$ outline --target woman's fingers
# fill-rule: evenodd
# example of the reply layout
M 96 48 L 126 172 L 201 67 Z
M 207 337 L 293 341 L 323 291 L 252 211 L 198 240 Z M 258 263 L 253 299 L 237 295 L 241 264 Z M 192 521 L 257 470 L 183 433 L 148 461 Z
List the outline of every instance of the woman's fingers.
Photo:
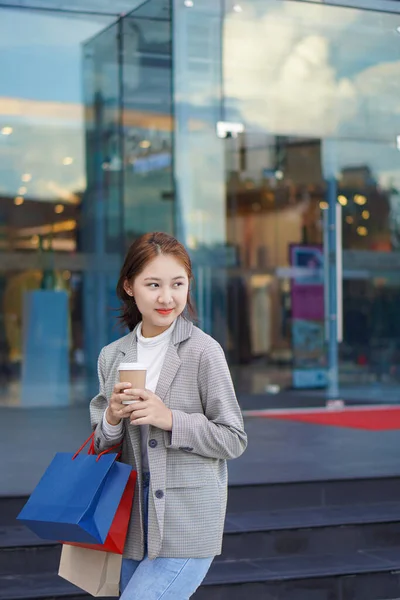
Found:
M 146 390 L 140 389 L 128 389 L 124 391 L 125 395 L 126 395 L 130 397 L 131 396 L 142 399 L 143 400 L 148 400 L 153 394 L 153 393 Z
M 123 392 L 125 389 L 129 389 L 132 387 L 130 382 L 120 382 L 114 385 L 114 393 L 118 394 L 119 393 Z
M 143 409 L 136 411 L 131 414 L 131 422 L 144 417 L 148 416 L 148 412 L 146 409 Z

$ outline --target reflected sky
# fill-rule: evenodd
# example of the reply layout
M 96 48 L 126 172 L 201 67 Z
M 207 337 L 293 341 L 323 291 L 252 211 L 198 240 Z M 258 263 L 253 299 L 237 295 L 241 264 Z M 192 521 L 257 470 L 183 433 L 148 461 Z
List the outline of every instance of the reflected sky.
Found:
M 225 21 L 224 67 L 225 91 L 228 98 L 228 111 L 239 113 L 249 127 L 282 133 L 312 135 L 320 137 L 336 135 L 392 142 L 400 108 L 400 36 L 396 29 L 400 22 L 400 16 L 314 4 L 266 0 L 262 4 L 257 0 L 241 1 L 242 13 L 228 12 Z M 238 43 L 244 37 L 250 41 L 246 45 Z
M 0 35 L 1 63 L 0 96 L 38 100 L 50 100 L 56 102 L 82 102 L 81 72 L 82 44 L 87 40 L 101 31 L 115 20 L 108 17 L 77 19 L 56 14 L 2 9 L 0 13 Z
M 112 104 L 112 110 L 118 105 L 119 91 L 116 31 L 109 26 L 117 21 L 115 17 L 95 15 L 77 15 L 33 11 L 0 9 L 0 66 L 2 75 L 0 79 L 0 131 L 12 127 L 11 135 L 0 135 L 0 194 L 13 196 L 19 192 L 22 174 L 32 174 L 25 198 L 36 198 L 44 201 L 61 199 L 75 201 L 76 195 L 82 193 L 86 187 L 85 160 L 85 125 L 84 102 L 92 101 L 94 90 L 100 87 L 107 95 L 107 102 Z M 137 85 L 150 95 L 152 81 L 138 82 L 135 64 L 136 43 L 132 45 L 127 38 L 128 33 L 135 43 L 137 31 L 125 30 L 125 47 L 129 50 L 124 70 L 124 88 L 127 98 L 132 88 L 137 99 Z M 88 42 L 100 35 L 102 42 L 96 45 L 101 53 L 102 69 L 100 75 L 85 48 Z M 153 66 L 151 77 L 162 87 L 165 78 L 164 73 L 168 66 L 162 56 L 155 56 L 160 63 L 159 70 Z M 159 112 L 165 95 L 157 94 L 158 87 L 146 101 L 147 107 Z M 165 2 L 161 2 L 154 6 L 162 12 Z M 129 2 L 129 10 L 141 3 Z M 141 13 L 150 11 L 144 3 Z M 169 107 L 161 107 L 161 111 L 169 112 Z M 159 43 L 158 39 L 150 41 L 153 45 Z M 130 120 L 139 121 L 136 114 Z M 126 114 L 127 124 L 131 115 Z
M 336 153 L 338 172 L 347 164 L 368 163 L 381 183 L 393 181 L 400 187 L 399 156 L 395 143 L 400 109 L 400 35 L 396 29 L 400 24 L 400 16 L 298 2 L 277 2 L 273 0 L 246 0 L 240 3 L 242 11 L 227 10 L 224 26 L 224 86 L 228 119 L 243 121 L 249 130 L 285 135 L 325 138 L 338 137 L 343 139 Z M 0 194 L 14 196 L 19 191 L 23 174 L 32 174 L 26 196 L 48 200 L 63 199 L 72 201 L 85 187 L 83 90 L 86 84 L 83 66 L 83 44 L 108 27 L 115 19 L 108 16 L 75 17 L 51 13 L 0 9 L 0 128 L 13 127 L 12 135 L 0 135 Z M 200 107 L 216 100 L 205 96 L 195 83 L 191 92 L 189 76 L 185 100 Z M 117 96 L 116 66 L 109 57 L 110 94 Z M 79 8 L 106 10 L 108 5 L 97 0 L 86 0 Z M 116 2 L 112 10 L 131 10 L 137 2 Z M 203 10 L 203 19 L 207 17 L 207 5 L 196 5 L 190 12 L 196 25 L 196 10 Z M 43 5 L 62 8 L 64 3 L 42 0 Z
M 83 84 L 82 61 L 82 44 L 105 28 L 114 20 L 108 17 L 82 18 L 77 19 L 53 14 L 27 11 L 0 10 L 0 66 L 2 75 L 0 79 L 0 128 L 12 127 L 12 135 L 0 135 L 0 193 L 4 196 L 18 194 L 23 174 L 31 174 L 31 180 L 27 186 L 26 199 L 57 200 L 76 202 L 76 193 L 82 192 L 85 187 Z
M 399 128 L 400 98 L 400 35 L 396 28 L 400 25 L 400 16 L 381 13 L 304 3 L 250 0 L 241 2 L 242 12 L 228 11 L 225 22 L 224 71 L 228 118 L 243 121 L 248 129 L 286 135 L 308 136 L 325 139 L 336 138 L 333 154 L 335 164 L 329 166 L 329 170 L 339 174 L 342 169 L 348 166 L 368 165 L 380 185 L 395 185 L 400 188 L 400 155 L 396 147 L 396 138 Z M 247 45 L 239 43 L 243 36 L 250 41 Z

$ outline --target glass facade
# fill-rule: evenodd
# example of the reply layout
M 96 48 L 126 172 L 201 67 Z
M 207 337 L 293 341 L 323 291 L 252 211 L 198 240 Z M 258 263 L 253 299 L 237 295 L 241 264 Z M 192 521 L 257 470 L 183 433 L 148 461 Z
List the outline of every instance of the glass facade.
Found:
M 400 385 L 400 320 L 396 311 L 400 298 L 400 132 L 398 126 L 399 68 L 400 62 L 399 3 L 392 0 L 329 2 L 259 0 L 233 1 L 150 0 L 144 3 L 121 2 L 111 11 L 100 2 L 70 5 L 67 11 L 49 0 L 31 9 L 10 3 L 1 10 L 0 155 L 1 274 L 0 287 L 1 407 L 84 406 L 96 388 L 96 361 L 100 347 L 122 335 L 116 320 L 115 284 L 126 247 L 140 234 L 156 229 L 174 234 L 191 250 L 196 278 L 195 294 L 200 326 L 219 340 L 225 349 L 242 406 L 251 406 L 252 398 L 267 399 L 278 391 L 329 387 L 333 375 L 343 397 L 362 401 L 396 400 Z M 330 284 L 326 243 L 329 233 L 328 214 L 339 223 L 339 299 L 334 317 L 343 322 L 343 335 L 337 349 L 338 370 L 330 371 L 327 299 Z M 307 404 L 307 396 L 299 395 L 297 405 Z
M 399 141 L 397 137 L 397 110 L 399 43 L 395 2 L 357 3 L 341 3 L 283 2 L 253 0 L 221 4 L 175 2 L 174 34 L 177 194 L 186 227 L 181 236 L 197 256 L 198 248 L 207 247 L 206 264 L 201 269 L 207 299 L 201 320 L 224 344 L 241 397 L 293 388 L 328 387 L 330 372 L 328 344 L 326 333 L 328 280 L 323 276 L 328 225 L 324 226 L 324 212 L 333 201 L 341 207 L 341 240 L 343 268 L 338 289 L 344 299 L 333 316 L 343 320 L 343 340 L 337 349 L 340 368 L 333 373 L 343 397 L 363 401 L 380 400 L 384 388 L 385 399 L 397 399 L 399 365 L 397 328 L 398 276 L 396 207 L 399 185 Z M 244 132 L 221 140 L 214 134 L 217 121 L 240 124 Z M 218 293 L 206 266 L 220 264 L 212 255 L 224 248 Z M 307 282 L 305 264 L 296 260 L 315 259 L 320 267 L 316 282 Z
M 87 341 L 84 302 L 87 277 L 92 274 L 90 256 L 93 249 L 95 225 L 86 207 L 89 194 L 85 156 L 85 116 L 82 87 L 82 43 L 108 26 L 111 17 L 2 7 L 0 23 L 2 44 L 0 95 L 0 138 L 1 166 L 0 185 L 1 235 L 1 299 L 0 324 L 2 386 L 0 404 L 5 406 L 69 405 L 87 398 L 85 387 L 88 361 L 85 353 Z M 53 388 L 57 377 L 63 382 L 64 392 L 54 395 Z M 53 378 L 52 385 L 46 377 L 46 361 Z M 41 355 L 44 361 L 36 360 Z

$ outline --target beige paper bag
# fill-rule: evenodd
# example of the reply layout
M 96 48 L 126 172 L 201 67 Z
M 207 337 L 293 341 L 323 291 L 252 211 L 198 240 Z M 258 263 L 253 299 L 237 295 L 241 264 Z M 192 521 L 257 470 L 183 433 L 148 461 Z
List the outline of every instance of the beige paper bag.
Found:
M 60 576 L 83 590 L 96 597 L 119 596 L 119 588 L 122 560 L 122 555 L 106 552 L 78 547 L 63 544 L 59 569 L 59 576 Z

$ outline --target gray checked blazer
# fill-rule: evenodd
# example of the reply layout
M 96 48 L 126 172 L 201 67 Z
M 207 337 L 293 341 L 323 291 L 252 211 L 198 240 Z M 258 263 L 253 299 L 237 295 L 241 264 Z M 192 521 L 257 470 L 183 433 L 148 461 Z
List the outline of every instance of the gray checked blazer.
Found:
M 156 393 L 173 412 L 173 432 L 166 432 L 153 426 L 149 428 L 149 455 L 150 483 L 148 523 L 148 555 L 151 560 L 157 557 L 190 558 L 212 557 L 221 553 L 222 540 L 227 500 L 227 460 L 240 456 L 248 445 L 242 418 L 223 351 L 218 343 L 183 317 L 179 317 L 177 321 L 161 372 Z M 120 362 L 135 362 L 137 358 L 136 329 L 124 337 L 103 348 L 98 359 L 99 393 L 90 403 L 91 424 L 95 432 L 95 449 L 98 454 L 116 443 L 107 441 L 102 430 L 102 418 L 118 378 L 117 368 Z M 124 555 L 128 559 L 142 560 L 144 556 L 143 501 L 140 428 L 124 420 L 122 443 L 122 461 L 129 464 L 138 471 L 137 485 Z

